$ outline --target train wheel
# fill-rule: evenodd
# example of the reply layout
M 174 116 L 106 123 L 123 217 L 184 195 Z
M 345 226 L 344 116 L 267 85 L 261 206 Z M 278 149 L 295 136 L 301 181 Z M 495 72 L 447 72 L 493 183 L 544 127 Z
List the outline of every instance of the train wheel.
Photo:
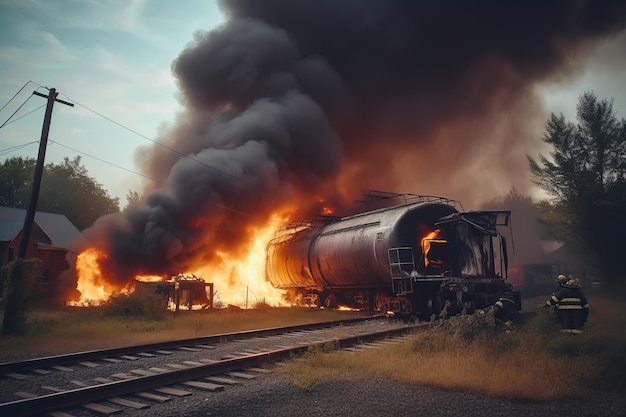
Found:
M 324 304 L 326 308 L 331 309 L 337 308 L 337 304 L 336 300 L 335 295 L 331 293 L 325 300 L 325 304 Z

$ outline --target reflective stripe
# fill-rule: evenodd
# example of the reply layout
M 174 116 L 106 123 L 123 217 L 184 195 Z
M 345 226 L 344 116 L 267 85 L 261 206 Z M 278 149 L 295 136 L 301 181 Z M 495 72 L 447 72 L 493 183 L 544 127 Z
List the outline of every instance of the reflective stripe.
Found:
M 554 295 L 551 296 L 551 300 L 553 300 L 553 301 L 558 303 L 559 302 L 558 298 Z
M 560 302 L 569 303 L 582 303 L 582 300 L 579 298 L 564 298 L 560 300 Z
M 564 333 L 581 334 L 583 333 L 583 330 L 575 329 L 563 329 L 559 332 Z
M 584 305 L 583 304 L 583 308 L 589 308 L 589 304 L 588 303 Z
M 558 304 L 557 309 L 562 310 L 582 310 L 583 308 L 582 306 L 578 305 L 559 305 Z
M 503 303 L 500 301 L 498 301 L 494 304 L 502 308 L 503 307 Z

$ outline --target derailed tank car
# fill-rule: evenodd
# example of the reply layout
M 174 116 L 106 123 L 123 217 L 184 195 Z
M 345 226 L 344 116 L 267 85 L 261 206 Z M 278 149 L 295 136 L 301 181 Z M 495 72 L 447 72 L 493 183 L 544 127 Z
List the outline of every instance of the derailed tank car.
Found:
M 370 309 L 423 319 L 444 313 L 451 315 L 492 305 L 506 289 L 506 244 L 496 226 L 508 224 L 509 212 L 460 212 L 460 203 L 443 198 L 411 195 L 416 202 L 379 209 L 343 218 L 329 218 L 319 222 L 286 229 L 267 245 L 266 277 L 274 287 L 287 290 L 294 300 L 303 300 L 325 307 L 345 306 Z

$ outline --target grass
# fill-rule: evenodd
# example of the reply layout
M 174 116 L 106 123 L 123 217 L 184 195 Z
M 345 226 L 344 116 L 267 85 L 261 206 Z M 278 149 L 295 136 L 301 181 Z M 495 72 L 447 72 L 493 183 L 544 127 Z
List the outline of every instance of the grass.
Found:
M 223 309 L 196 311 L 181 311 L 176 317 L 172 314 L 152 315 L 147 319 L 132 315 L 113 315 L 105 309 L 97 308 L 67 308 L 33 310 L 28 313 L 27 331 L 20 335 L 0 336 L 0 361 L 5 361 L 97 349 L 109 348 L 155 342 L 214 335 L 238 331 L 303 324 L 350 318 L 354 317 L 355 313 L 325 310 L 274 308 L 268 308 L 244 310 L 232 309 Z
M 279 371 L 291 375 L 300 388 L 307 390 L 330 379 L 345 380 L 357 380 L 374 375 L 404 383 L 454 390 L 475 392 L 497 397 L 524 400 L 552 400 L 569 396 L 583 395 L 589 387 L 622 392 L 626 390 L 626 384 L 622 376 L 626 370 L 626 337 L 622 330 L 626 324 L 623 313 L 626 302 L 592 297 L 592 315 L 583 335 L 561 334 L 549 314 L 536 314 L 523 328 L 507 333 L 494 330 L 493 323 L 488 316 L 464 316 L 451 319 L 417 335 L 415 339 L 379 349 L 370 349 L 353 354 L 338 351 L 328 354 L 329 347 L 312 349 L 300 358 L 281 367 Z
M 490 396 L 524 400 L 552 400 L 574 395 L 583 395 L 588 388 L 626 392 L 626 332 L 626 302 L 595 295 L 589 297 L 591 306 L 590 318 L 583 335 L 562 335 L 547 312 L 540 311 L 521 328 L 508 333 L 494 330 L 492 319 L 489 315 L 462 316 L 436 323 L 413 339 L 378 349 L 370 349 L 351 354 L 334 350 L 334 346 L 319 346 L 281 367 L 279 371 L 291 375 L 297 386 L 307 390 L 330 379 L 355 380 L 376 376 L 400 382 L 444 389 L 482 393 Z M 237 331 L 319 322 L 354 317 L 354 313 L 324 310 L 277 308 L 263 308 L 246 310 L 226 309 L 187 312 L 182 310 L 177 317 L 172 314 L 143 316 L 98 308 L 36 309 L 28 313 L 27 332 L 18 336 L 0 336 L 0 362 L 41 356 L 219 334 Z

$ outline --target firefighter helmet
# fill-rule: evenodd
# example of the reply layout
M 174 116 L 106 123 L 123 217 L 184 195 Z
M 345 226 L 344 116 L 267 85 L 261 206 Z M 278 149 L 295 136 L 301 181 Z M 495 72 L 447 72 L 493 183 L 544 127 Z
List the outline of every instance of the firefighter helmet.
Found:
M 561 284 L 565 284 L 568 281 L 566 276 L 562 274 L 559 274 L 556 279 L 555 281 Z
M 570 288 L 581 288 L 580 284 L 574 279 L 570 279 L 565 283 L 565 287 Z

